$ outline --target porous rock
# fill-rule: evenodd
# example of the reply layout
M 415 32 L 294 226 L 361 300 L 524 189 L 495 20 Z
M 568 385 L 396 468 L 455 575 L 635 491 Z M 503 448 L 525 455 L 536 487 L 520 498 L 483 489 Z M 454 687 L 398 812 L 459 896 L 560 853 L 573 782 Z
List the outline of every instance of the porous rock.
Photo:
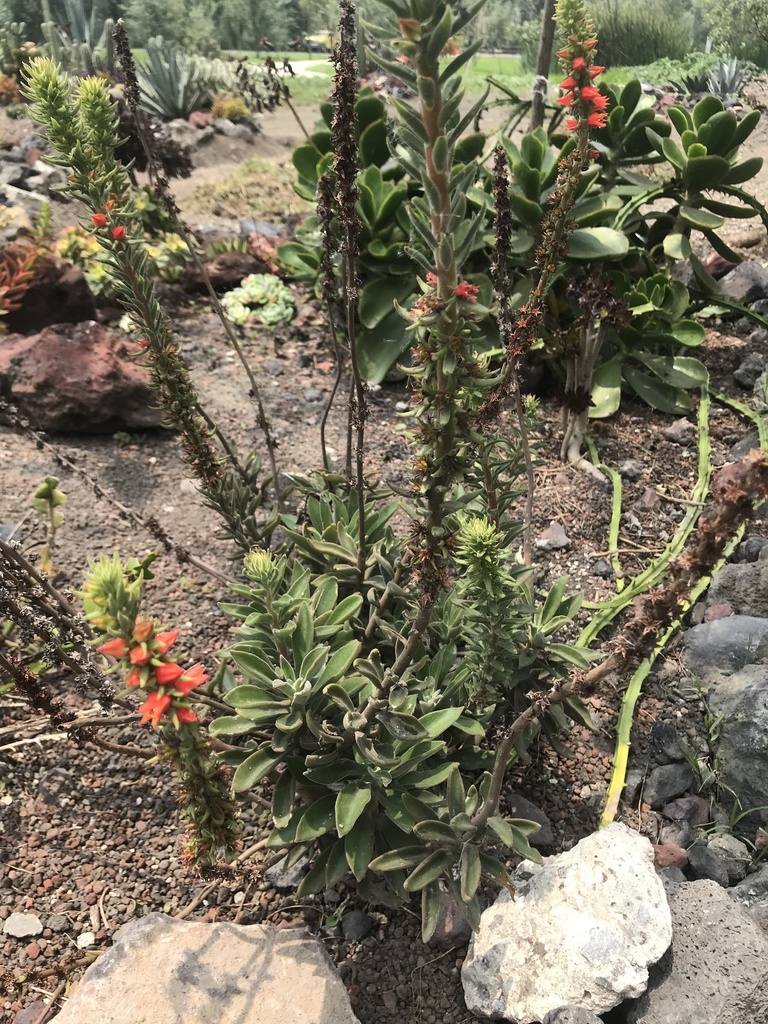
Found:
M 752 859 L 750 852 L 745 843 L 730 833 L 721 833 L 711 836 L 708 842 L 708 848 L 717 852 L 724 862 L 727 872 L 729 885 L 734 885 L 741 882 L 745 878 Z
M 720 279 L 719 284 L 723 296 L 730 301 L 747 304 L 757 301 L 768 296 L 768 273 L 760 263 L 751 259 L 740 264 Z
M 758 661 L 761 641 L 768 635 L 768 620 L 754 615 L 734 615 L 726 618 L 713 620 L 692 627 L 684 633 L 684 657 L 689 670 L 706 681 L 715 674 L 730 674 Z
M 332 1024 L 359 1024 L 349 1005 L 348 996 L 321 943 L 299 931 L 252 925 L 189 923 L 155 912 L 127 925 L 111 948 L 91 966 L 56 1020 L 58 1024 L 177 1024 L 182 1020 L 198 1024 Z
M 541 1024 L 602 1024 L 602 1019 L 592 1012 L 575 1006 L 564 1006 L 546 1014 Z
M 156 408 L 157 396 L 149 388 L 149 371 L 130 360 L 126 342 L 115 338 L 94 321 L 77 325 L 55 324 L 32 336 L 7 335 L 0 347 L 0 395 L 12 400 L 34 427 L 45 430 L 93 433 L 160 426 L 163 414 Z
M 707 879 L 716 883 L 724 888 L 728 886 L 729 879 L 727 866 L 724 858 L 716 848 L 710 849 L 705 843 L 695 843 L 688 851 L 688 871 L 693 878 L 698 880 Z
M 712 714 L 723 715 L 718 750 L 721 765 L 720 784 L 737 797 L 743 809 L 751 813 L 743 820 L 751 825 L 768 826 L 768 748 L 768 665 L 749 665 L 740 671 L 723 679 L 710 689 L 708 699 Z
M 572 850 L 546 859 L 541 867 L 525 861 L 515 872 L 515 900 L 505 891 L 483 915 L 461 972 L 468 1010 L 483 1016 L 528 1024 L 565 1005 L 601 1013 L 644 991 L 648 978 L 648 967 L 662 956 L 671 941 L 671 919 L 662 883 L 654 871 L 652 846 L 647 840 L 623 824 L 615 823 L 579 842 Z
M 738 614 L 760 617 L 768 617 L 768 564 L 759 561 L 754 563 L 730 563 L 718 571 L 713 578 L 708 597 L 708 604 L 728 602 Z
M 696 881 L 670 888 L 667 892 L 672 918 L 672 946 L 666 955 L 651 969 L 648 989 L 635 1003 L 627 1007 L 626 1024 L 755 1024 L 768 1018 L 768 940 L 746 912 L 733 903 L 725 891 L 712 881 Z
M 684 761 L 660 766 L 652 770 L 646 781 L 643 792 L 643 800 L 655 809 L 661 807 L 666 803 L 684 793 L 693 785 L 695 778 L 693 770 L 689 764 Z

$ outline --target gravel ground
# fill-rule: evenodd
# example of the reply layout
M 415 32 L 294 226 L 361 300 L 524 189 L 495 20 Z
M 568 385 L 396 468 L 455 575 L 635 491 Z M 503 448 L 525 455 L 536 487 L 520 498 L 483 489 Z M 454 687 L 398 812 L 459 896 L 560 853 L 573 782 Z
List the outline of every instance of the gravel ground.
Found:
M 174 784 L 165 764 L 152 765 L 91 747 L 78 749 L 31 715 L 17 696 L 0 697 L 0 919 L 16 911 L 37 913 L 44 928 L 40 937 L 0 939 L 0 1021 L 36 1024 L 34 1002 L 65 992 L 126 922 L 154 910 L 196 919 L 308 927 L 323 939 L 340 970 L 362 1024 L 454 1024 L 475 1020 L 463 1003 L 459 972 L 467 947 L 459 941 L 443 949 L 422 946 L 415 906 L 392 912 L 358 904 L 351 881 L 300 905 L 290 892 L 278 893 L 263 878 L 264 857 L 254 857 L 251 871 L 200 878 L 181 866 Z M 221 571 L 231 571 L 229 547 L 217 537 L 216 517 L 204 508 L 178 457 L 175 438 L 157 430 L 123 440 L 68 435 L 56 441 L 77 465 L 111 488 L 117 498 L 145 515 L 156 515 L 173 535 Z M 669 421 L 630 401 L 613 420 L 595 424 L 594 437 L 603 459 L 614 467 L 631 458 L 642 464 L 642 477 L 625 483 L 621 559 L 625 573 L 638 572 L 674 532 L 695 479 L 696 453 L 663 437 Z M 0 429 L 0 522 L 16 524 L 26 517 L 33 488 L 45 474 L 57 474 L 68 497 L 56 560 L 59 586 L 77 587 L 88 555 L 142 555 L 153 547 L 151 538 L 126 527 L 114 507 L 25 437 Z M 318 464 L 317 424 L 334 375 L 319 311 L 299 294 L 301 324 L 245 343 L 263 381 L 284 468 L 307 470 Z M 553 853 L 568 848 L 596 826 L 608 784 L 621 689 L 618 682 L 589 701 L 598 729 L 594 734 L 578 726 L 566 738 L 571 758 L 542 747 L 508 781 L 548 813 L 554 830 Z M 536 581 L 543 586 L 564 574 L 593 601 L 609 597 L 615 584 L 595 570 L 606 554 L 610 504 L 602 490 L 557 462 L 557 411 L 555 399 L 542 399 L 535 537 L 554 520 L 563 525 L 571 545 L 562 551 L 536 554 Z M 206 310 L 179 306 L 173 310 L 187 359 L 209 410 L 244 450 L 256 442 L 253 410 L 242 373 Z M 156 580 L 148 585 L 146 611 L 181 631 L 190 658 L 211 663 L 213 653 L 228 643 L 230 623 L 216 607 L 225 594 L 218 582 L 162 553 L 155 564 Z M 638 708 L 632 749 L 633 767 L 643 767 L 652 723 L 666 717 L 697 742 L 704 740 L 697 696 L 677 688 L 673 660 L 649 681 Z M 404 442 L 397 432 L 396 406 L 409 398 L 399 386 L 387 386 L 373 395 L 369 455 L 370 472 L 394 484 L 407 480 Z M 744 397 L 733 385 L 732 373 L 744 356 L 762 349 L 758 338 L 710 333 L 704 355 L 718 387 Z M 713 461 L 717 466 L 747 430 L 730 412 L 715 408 L 712 419 Z M 267 823 L 263 796 L 257 793 L 244 811 L 244 846 L 258 842 Z M 372 930 L 359 941 L 350 940 L 346 916 L 357 909 L 371 916 Z M 138 731 L 132 720 L 103 733 L 114 743 L 136 744 Z M 35 550 L 41 533 L 31 519 L 21 525 L 24 550 Z M 342 410 L 337 410 L 331 424 L 331 446 L 343 451 Z M 624 819 L 648 832 L 652 822 L 634 811 Z M 87 708 L 90 701 L 67 692 L 71 704 Z

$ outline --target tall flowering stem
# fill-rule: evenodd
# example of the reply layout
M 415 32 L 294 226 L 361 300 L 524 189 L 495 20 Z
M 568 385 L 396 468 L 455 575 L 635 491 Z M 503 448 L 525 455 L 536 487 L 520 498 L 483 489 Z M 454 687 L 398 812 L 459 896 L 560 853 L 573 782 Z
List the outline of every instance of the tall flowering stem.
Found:
M 54 152 L 53 161 L 69 169 L 67 193 L 83 202 L 92 212 L 90 224 L 106 254 L 118 299 L 128 310 L 145 337 L 139 348 L 146 352 L 153 384 L 171 423 L 181 431 L 185 456 L 207 491 L 215 491 L 221 477 L 220 458 L 205 424 L 198 416 L 198 398 L 173 338 L 170 322 L 157 301 L 140 228 L 134 214 L 130 182 L 126 169 L 114 156 L 120 141 L 117 131 L 118 120 L 103 79 L 85 78 L 73 86 L 57 65 L 49 58 L 37 58 L 28 64 L 25 91 L 32 103 L 31 116 L 43 127 Z
M 362 378 L 358 360 L 356 337 L 358 315 L 359 283 L 357 271 L 359 220 L 356 210 L 359 194 L 357 182 L 358 167 L 355 102 L 357 97 L 358 73 L 356 42 L 357 31 L 354 4 L 349 0 L 340 0 L 339 42 L 333 54 L 335 69 L 333 92 L 334 114 L 332 123 L 333 163 L 333 181 L 339 226 L 339 247 L 342 265 L 342 296 L 352 372 L 352 384 L 350 392 L 350 434 L 354 430 L 355 486 L 358 508 L 358 538 L 357 569 L 362 589 L 366 567 L 366 531 L 364 465 L 365 457 L 365 423 L 367 415 L 366 385 Z
M 479 391 L 488 386 L 485 366 L 478 358 L 472 338 L 476 333 L 478 286 L 461 279 L 459 269 L 466 261 L 482 229 L 482 219 L 468 212 L 466 193 L 479 171 L 473 160 L 457 170 L 454 166 L 455 145 L 484 102 L 484 96 L 463 115 L 460 108 L 463 97 L 461 69 L 480 46 L 479 41 L 460 54 L 454 42 L 474 12 L 456 13 L 444 2 L 388 3 L 399 16 L 400 35 L 396 39 L 370 25 L 368 29 L 397 57 L 393 60 L 376 51 L 371 54 L 376 62 L 418 94 L 418 110 L 398 100 L 392 100 L 399 119 L 398 136 L 408 155 L 397 154 L 406 171 L 422 185 L 423 196 L 412 201 L 409 208 L 412 230 L 411 256 L 423 267 L 422 295 L 405 316 L 411 320 L 416 338 L 413 348 L 413 368 L 408 370 L 419 395 L 411 417 L 414 422 L 416 493 L 423 506 L 423 521 L 419 522 L 410 560 L 411 577 L 420 588 L 420 603 L 408 640 L 390 672 L 389 680 L 397 679 L 409 665 L 419 647 L 437 599 L 450 578 L 448 568 L 453 542 L 448 518 L 457 511 L 456 488 L 475 467 L 480 438 L 473 426 Z
M 116 660 L 116 670 L 126 672 L 126 692 L 141 693 L 144 700 L 138 709 L 141 724 L 151 724 L 163 742 L 162 752 L 173 764 L 180 782 L 182 812 L 188 823 L 185 858 L 203 866 L 234 852 L 239 832 L 238 811 L 230 795 L 226 770 L 214 760 L 189 699 L 193 691 L 207 681 L 208 676 L 200 662 L 186 669 L 179 665 L 171 652 L 180 632 L 160 630 L 155 622 L 139 615 L 143 592 L 143 571 L 132 572 L 115 557 L 92 563 L 82 593 L 87 618 L 97 633 L 97 651 Z
M 568 234 L 572 226 L 570 214 L 577 195 L 581 174 L 588 164 L 591 156 L 590 132 L 605 125 L 607 100 L 592 83 L 604 69 L 595 63 L 597 40 L 594 34 L 594 25 L 589 21 L 583 0 L 558 0 L 555 17 L 567 44 L 556 52 L 565 78 L 559 85 L 562 95 L 557 102 L 571 111 L 565 126 L 574 136 L 565 146 L 556 188 L 551 195 L 533 268 L 534 282 L 528 301 L 519 309 L 512 323 L 501 323 L 506 354 L 505 370 L 501 381 L 489 394 L 481 409 L 480 422 L 487 429 L 496 419 L 503 401 L 513 391 L 520 364 L 535 341 L 542 323 L 545 297 L 558 266 L 567 254 Z

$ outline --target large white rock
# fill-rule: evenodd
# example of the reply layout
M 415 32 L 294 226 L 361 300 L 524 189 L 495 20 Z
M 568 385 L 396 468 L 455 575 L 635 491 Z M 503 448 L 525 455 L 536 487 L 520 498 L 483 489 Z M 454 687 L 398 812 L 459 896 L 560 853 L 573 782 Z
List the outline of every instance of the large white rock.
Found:
M 347 993 L 321 943 L 300 931 L 250 925 L 188 923 L 155 912 L 125 927 L 114 945 L 90 967 L 56 1019 L 56 1024 L 275 1024 L 360 1024 L 351 1010 Z
M 515 898 L 503 892 L 492 907 L 484 912 L 461 973 L 468 1009 L 482 1016 L 525 1024 L 540 1022 L 547 1012 L 566 1005 L 602 1013 L 628 998 L 642 995 L 648 983 L 648 967 L 660 959 L 672 941 L 671 915 L 664 888 L 654 869 L 652 848 L 649 841 L 624 825 L 615 823 L 588 837 L 568 852 L 546 859 L 541 867 L 525 861 L 515 872 Z

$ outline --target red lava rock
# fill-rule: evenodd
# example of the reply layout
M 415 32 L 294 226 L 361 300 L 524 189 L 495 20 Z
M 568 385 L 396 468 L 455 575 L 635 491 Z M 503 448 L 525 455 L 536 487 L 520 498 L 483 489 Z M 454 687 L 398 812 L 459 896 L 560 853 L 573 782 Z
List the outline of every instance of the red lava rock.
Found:
M 660 868 L 674 867 L 683 868 L 688 861 L 688 856 L 687 851 L 683 848 L 674 844 L 666 845 L 653 845 L 655 867 Z
M 199 130 L 213 124 L 213 116 L 210 112 L 198 111 L 193 111 L 188 118 L 188 123 Z
M 0 394 L 11 399 L 35 428 L 54 431 L 111 432 L 119 429 L 156 427 L 162 423 L 162 412 L 155 407 L 157 397 L 149 390 L 149 371 L 128 359 L 131 353 L 126 342 L 113 337 L 97 323 L 91 321 L 77 325 L 62 323 L 47 327 L 38 334 L 28 337 L 17 334 L 6 335 L 0 348 Z M 79 847 L 82 839 L 78 836 L 65 844 L 71 849 Z
M 704 621 L 712 621 L 732 616 L 735 614 L 731 605 L 727 603 L 714 604 L 707 608 L 704 615 Z
M 238 251 L 222 252 L 211 259 L 204 260 L 203 265 L 214 288 L 218 290 L 225 290 L 239 286 L 244 278 L 251 274 L 269 272 L 269 269 L 261 259 L 248 253 Z M 203 291 L 206 287 L 206 283 L 198 267 L 194 264 L 189 264 L 183 271 L 180 282 L 184 288 L 190 291 Z
M 9 333 L 34 334 L 53 324 L 70 323 L 79 323 L 96 319 L 96 309 L 94 297 L 80 268 L 58 259 L 48 259 L 37 264 L 35 280 L 23 295 L 18 309 L 9 313 L 4 319 Z
M 31 960 L 35 960 L 41 953 L 41 949 L 37 942 L 31 942 L 25 947 L 24 951 L 27 957 Z

